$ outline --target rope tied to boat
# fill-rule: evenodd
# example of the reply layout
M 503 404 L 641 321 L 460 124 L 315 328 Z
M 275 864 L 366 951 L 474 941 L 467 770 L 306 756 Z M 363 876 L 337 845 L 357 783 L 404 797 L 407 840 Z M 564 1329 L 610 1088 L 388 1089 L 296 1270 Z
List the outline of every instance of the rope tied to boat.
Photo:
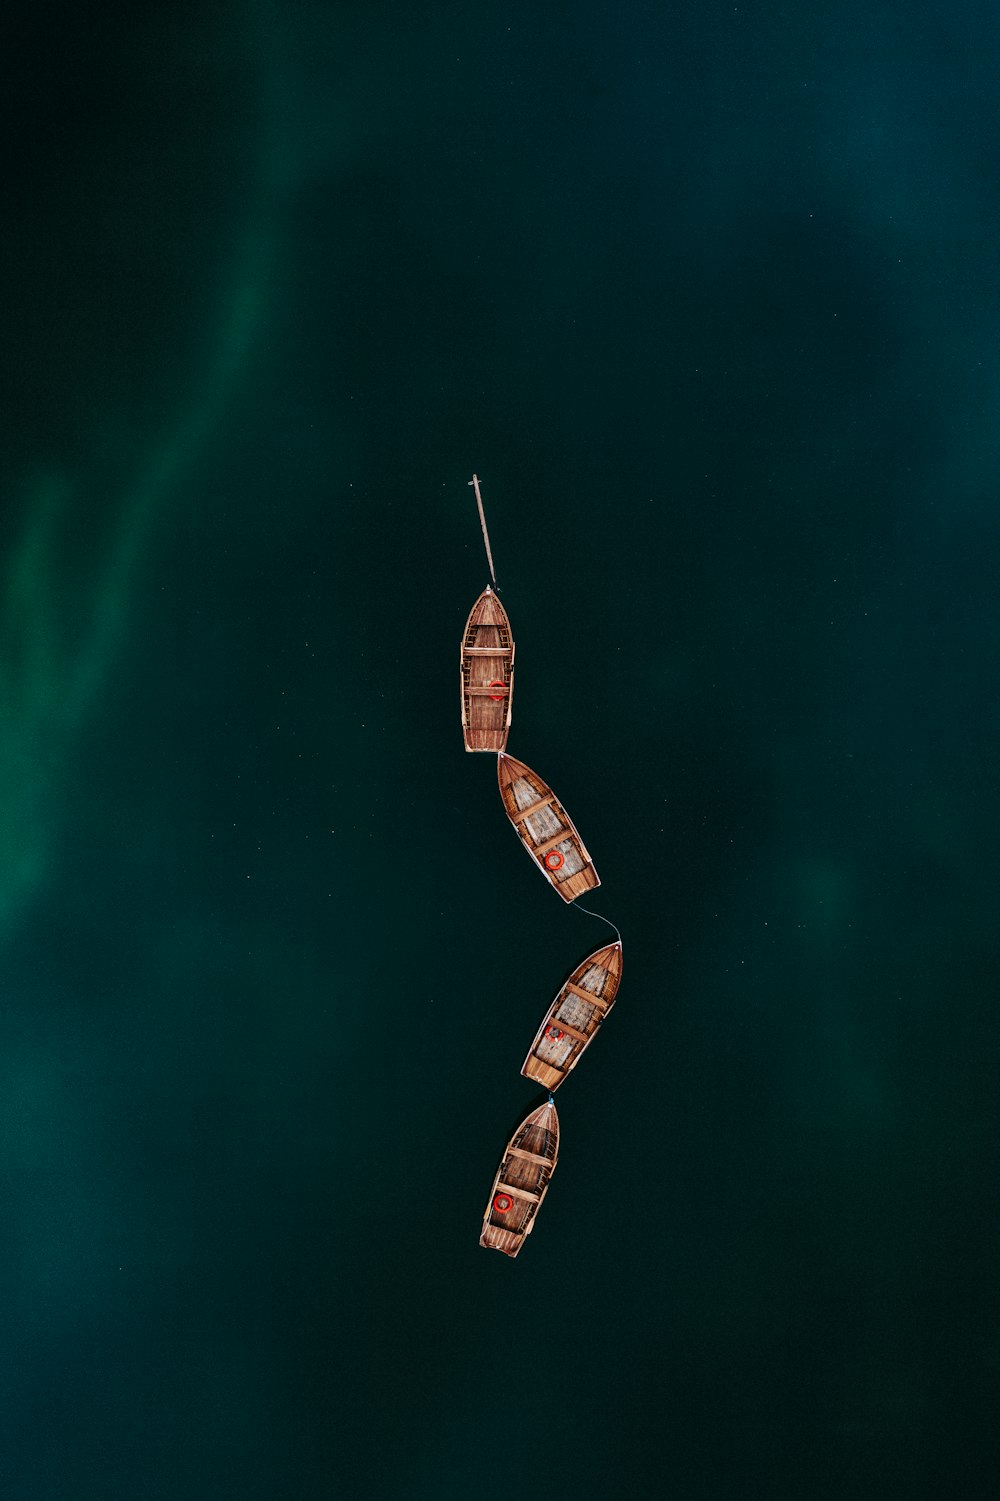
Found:
M 579 901 L 575 901 L 570 904 L 576 909 L 589 915 L 597 918 L 611 927 L 616 934 L 619 946 L 623 946 L 621 934 L 616 924 L 602 914 L 599 913 L 582 905 Z

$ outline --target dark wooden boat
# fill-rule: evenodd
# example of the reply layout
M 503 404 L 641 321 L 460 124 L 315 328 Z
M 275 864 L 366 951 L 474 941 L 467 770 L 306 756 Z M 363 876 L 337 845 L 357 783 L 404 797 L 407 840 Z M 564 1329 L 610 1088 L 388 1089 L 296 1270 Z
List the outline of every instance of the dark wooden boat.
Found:
M 520 1072 L 553 1092 L 576 1065 L 613 1005 L 619 987 L 622 967 L 622 949 L 620 941 L 596 950 L 576 968 L 561 988 L 551 1005 L 530 1049 Z
M 527 1116 L 516 1130 L 507 1147 L 488 1199 L 480 1241 L 481 1246 L 496 1249 L 511 1257 L 516 1257 L 534 1225 L 538 1210 L 545 1196 L 558 1157 L 559 1125 L 555 1106 L 551 1100 Z
M 600 884 L 593 862 L 569 816 L 550 788 L 535 772 L 516 759 L 501 753 L 498 762 L 499 787 L 506 811 L 525 846 L 546 877 L 568 903 Z
M 493 590 L 488 586 L 475 602 L 466 624 L 460 654 L 462 721 L 466 751 L 500 752 L 505 749 L 511 721 L 515 647 L 507 614 Z

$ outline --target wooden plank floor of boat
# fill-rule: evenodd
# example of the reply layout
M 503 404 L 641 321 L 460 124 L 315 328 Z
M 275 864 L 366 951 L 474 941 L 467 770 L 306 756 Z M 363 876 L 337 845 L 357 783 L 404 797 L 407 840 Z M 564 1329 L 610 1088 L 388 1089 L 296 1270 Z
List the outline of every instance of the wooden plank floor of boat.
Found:
M 601 884 L 592 860 L 572 820 L 552 790 L 537 773 L 518 760 L 502 752 L 498 758 L 498 783 L 505 810 L 520 839 L 542 872 L 564 900 L 570 902 Z
M 474 603 L 466 624 L 460 655 L 462 722 L 466 750 L 497 753 L 505 749 L 511 723 L 515 645 L 506 611 L 492 590 L 488 586 Z

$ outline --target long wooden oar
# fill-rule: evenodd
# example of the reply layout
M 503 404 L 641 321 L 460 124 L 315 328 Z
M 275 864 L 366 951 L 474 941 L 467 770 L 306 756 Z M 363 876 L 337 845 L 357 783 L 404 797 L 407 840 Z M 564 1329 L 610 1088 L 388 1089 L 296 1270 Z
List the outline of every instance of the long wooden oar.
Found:
M 474 490 L 479 513 L 489 567 L 494 588 L 497 587 L 494 567 L 482 500 L 479 486 L 478 477 L 474 474 L 469 484 Z

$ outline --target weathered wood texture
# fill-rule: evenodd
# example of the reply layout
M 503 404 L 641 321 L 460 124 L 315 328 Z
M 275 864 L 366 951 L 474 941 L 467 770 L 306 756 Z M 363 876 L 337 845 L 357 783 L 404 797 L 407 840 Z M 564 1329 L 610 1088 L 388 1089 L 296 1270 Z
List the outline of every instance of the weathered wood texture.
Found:
M 521 1069 L 523 1075 L 537 1081 L 550 1090 L 555 1090 L 575 1066 L 595 1035 L 616 998 L 622 972 L 622 949 L 620 941 L 596 950 L 577 967 L 563 985 L 549 1008 Z
M 549 1102 L 530 1113 L 518 1127 L 507 1146 L 488 1198 L 480 1240 L 482 1246 L 499 1250 L 511 1257 L 516 1256 L 533 1228 L 538 1210 L 545 1195 L 558 1158 L 559 1122 L 554 1104 Z
M 542 872 L 564 900 L 569 902 L 600 884 L 593 862 L 572 821 L 552 791 L 535 772 L 519 761 L 501 752 L 498 761 L 498 781 L 505 809 L 520 838 Z
M 462 725 L 466 751 L 500 752 L 505 749 L 511 722 L 515 647 L 507 614 L 493 590 L 488 586 L 476 601 L 467 621 L 460 653 Z

